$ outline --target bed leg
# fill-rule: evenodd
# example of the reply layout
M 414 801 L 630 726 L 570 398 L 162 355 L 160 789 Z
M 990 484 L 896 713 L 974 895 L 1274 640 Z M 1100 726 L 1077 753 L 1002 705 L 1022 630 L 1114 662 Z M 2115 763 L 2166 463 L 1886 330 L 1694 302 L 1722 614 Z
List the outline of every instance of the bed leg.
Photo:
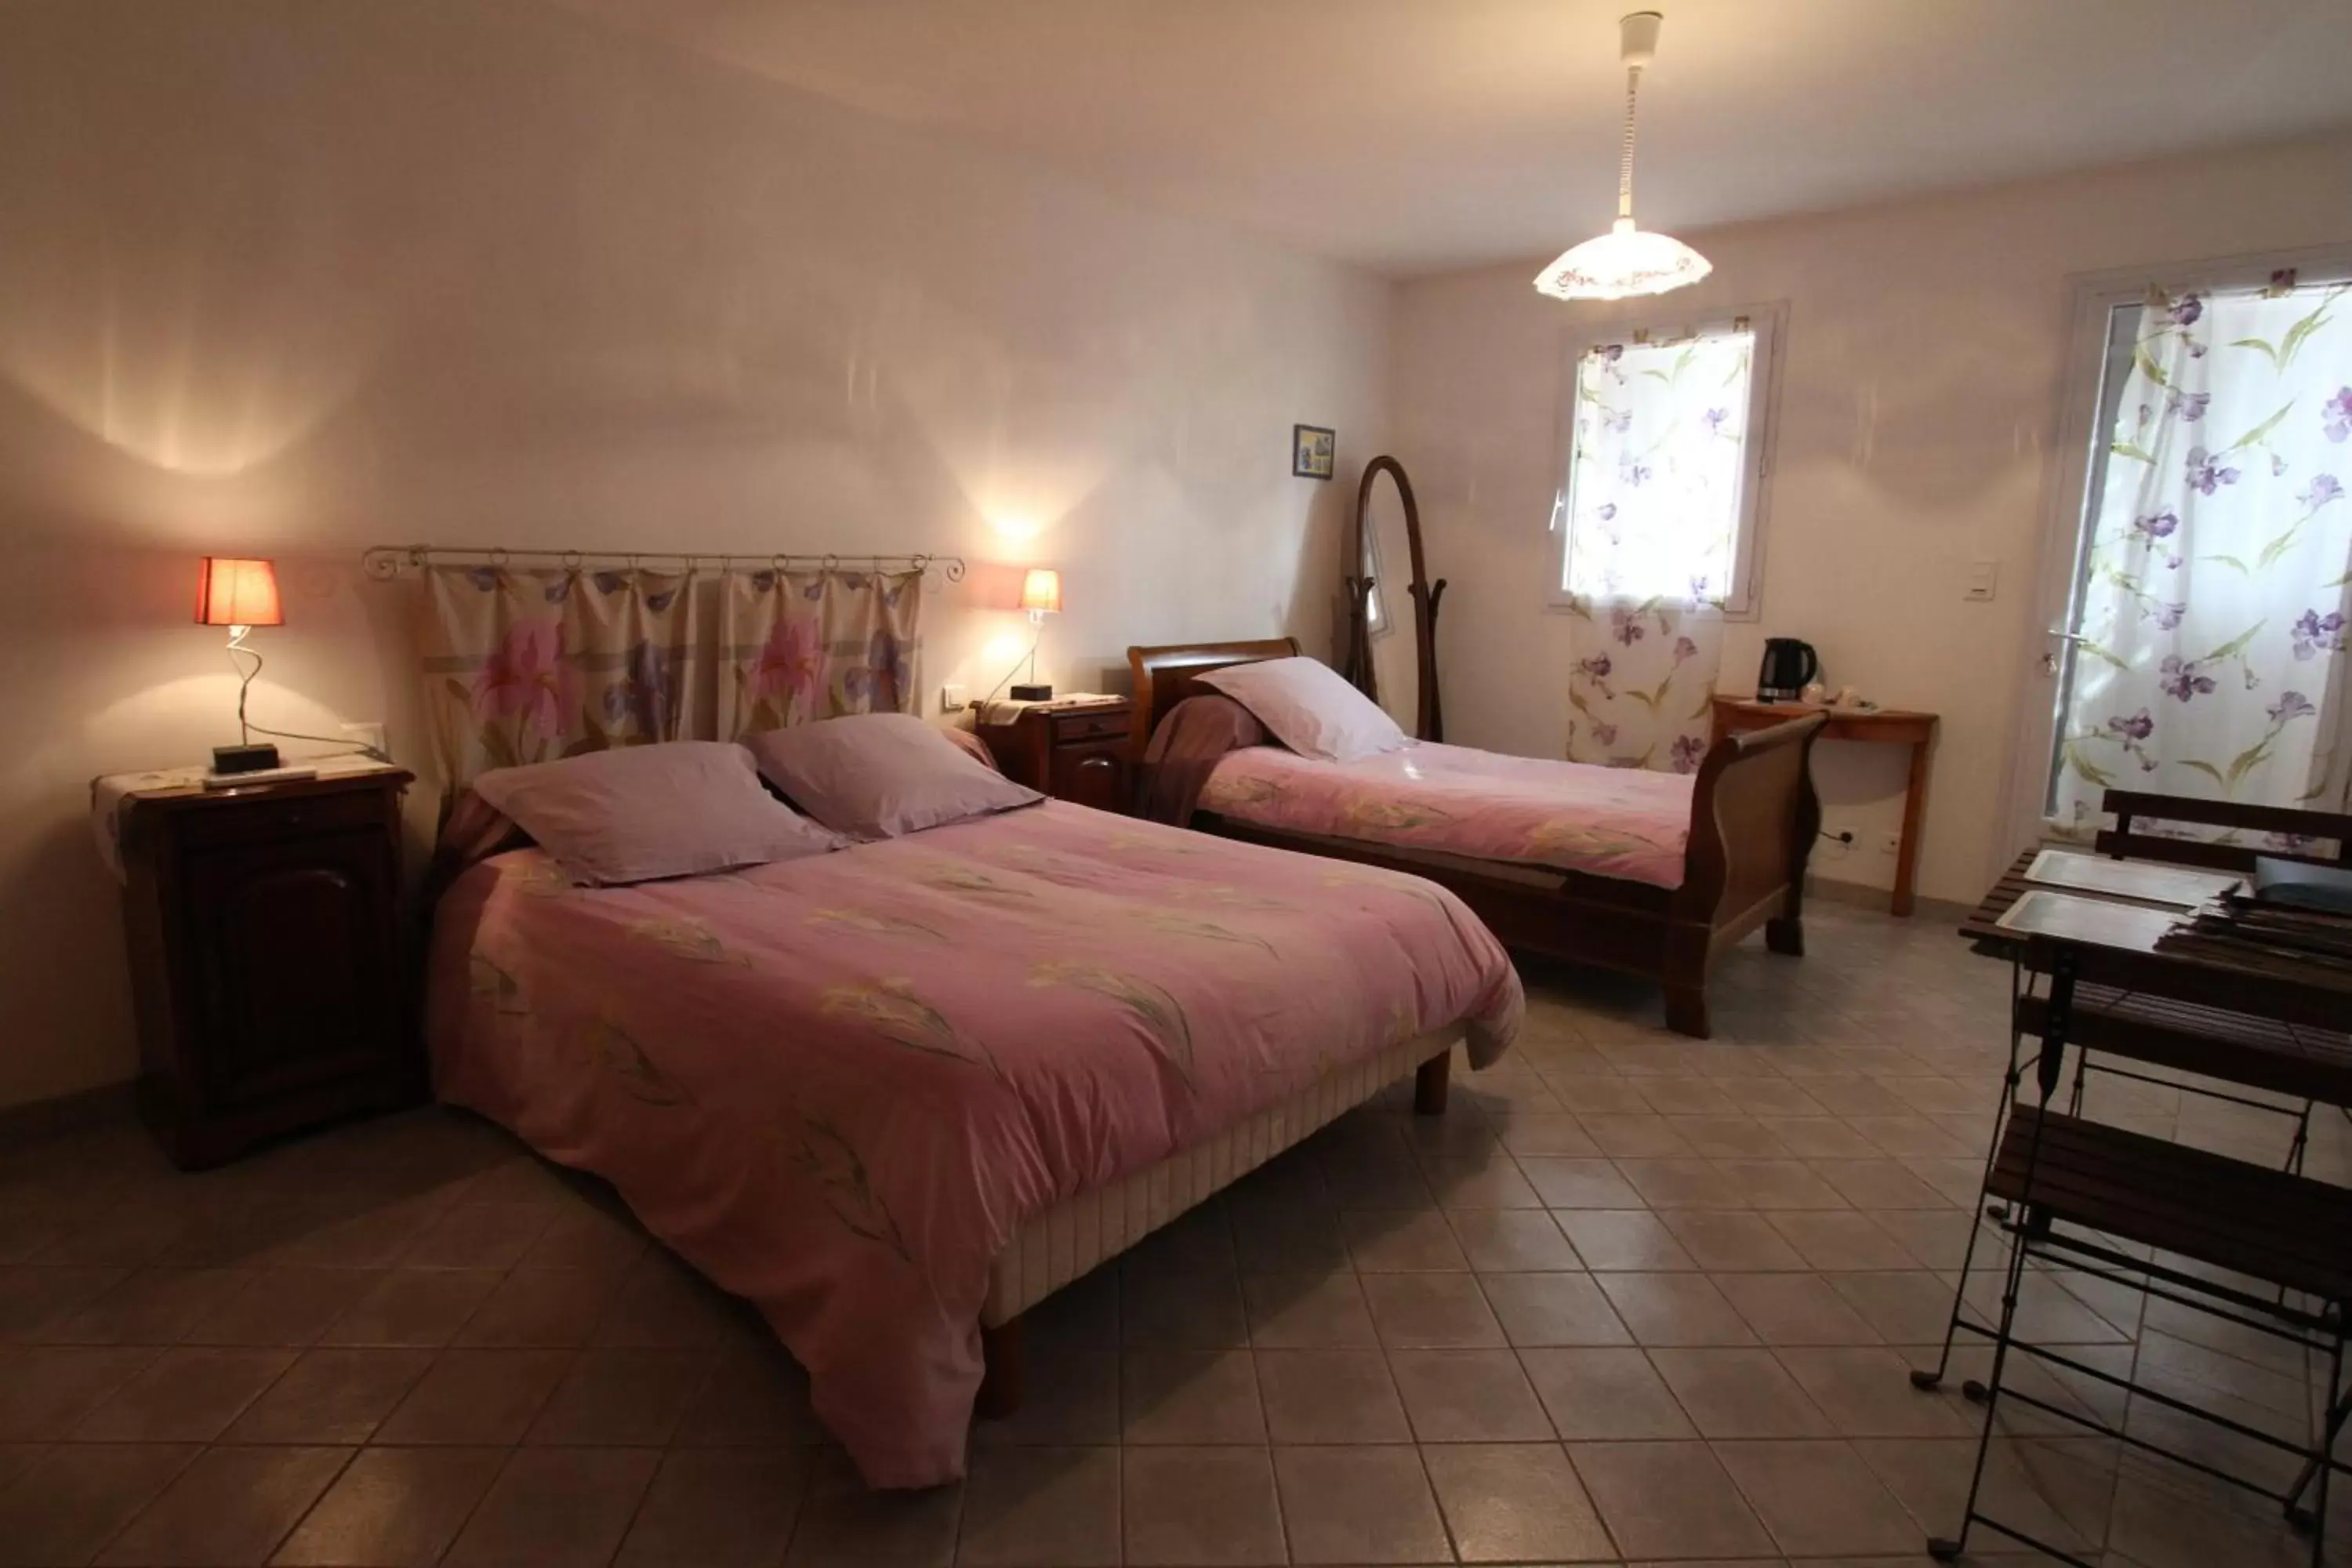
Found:
M 1765 924 L 1766 945 L 1771 952 L 1794 957 L 1804 956 L 1804 935 L 1801 917 L 1792 915 L 1770 918 Z
M 1679 985 L 1669 984 L 1664 988 L 1665 1022 L 1672 1032 L 1704 1040 L 1712 1037 L 1703 985 Z
M 1413 1109 L 1416 1114 L 1426 1116 L 1443 1115 L 1446 1110 L 1449 1097 L 1451 1047 L 1444 1052 L 1433 1058 L 1416 1070 Z
M 983 1380 L 975 1401 L 975 1415 L 984 1419 L 1003 1419 L 1014 1414 L 1022 1405 L 1024 1390 L 1024 1357 L 1022 1319 L 1016 1317 L 1002 1325 L 981 1326 L 984 1366 Z

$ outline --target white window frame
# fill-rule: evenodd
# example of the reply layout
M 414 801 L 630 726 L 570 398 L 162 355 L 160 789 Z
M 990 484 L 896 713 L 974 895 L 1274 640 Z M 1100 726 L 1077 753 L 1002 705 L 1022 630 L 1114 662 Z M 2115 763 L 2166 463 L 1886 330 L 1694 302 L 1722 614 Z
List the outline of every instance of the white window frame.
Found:
M 1727 619 L 1750 621 L 1759 618 L 1763 563 L 1782 366 L 1781 344 L 1788 313 L 1785 300 L 1717 309 L 1679 318 L 1659 304 L 1589 325 L 1575 326 L 1563 332 L 1555 472 L 1558 477 L 1550 524 L 1546 608 L 1564 612 L 1573 607 L 1566 586 L 1574 474 L 1580 363 L 1594 346 L 1618 342 L 1664 344 L 1738 330 L 1742 322 L 1755 336 L 1732 573 L 1721 610 Z

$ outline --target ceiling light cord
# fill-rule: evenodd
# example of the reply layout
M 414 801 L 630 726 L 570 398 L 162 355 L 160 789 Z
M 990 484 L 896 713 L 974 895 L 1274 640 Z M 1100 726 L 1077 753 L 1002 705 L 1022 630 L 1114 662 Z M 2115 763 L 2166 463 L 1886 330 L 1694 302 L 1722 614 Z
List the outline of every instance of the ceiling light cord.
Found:
M 1642 67 L 1638 64 L 1629 66 L 1620 170 L 1618 217 L 1629 220 L 1633 215 L 1633 177 L 1635 151 L 1635 127 L 1636 100 Z

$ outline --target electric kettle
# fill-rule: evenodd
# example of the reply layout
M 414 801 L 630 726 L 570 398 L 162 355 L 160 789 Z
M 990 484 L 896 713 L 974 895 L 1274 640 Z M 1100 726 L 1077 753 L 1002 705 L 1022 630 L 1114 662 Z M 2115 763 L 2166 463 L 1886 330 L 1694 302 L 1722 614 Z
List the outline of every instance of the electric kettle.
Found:
M 1795 638 L 1767 637 L 1758 680 L 1758 700 L 1764 701 L 1798 701 L 1804 688 L 1820 678 L 1820 665 L 1815 650 L 1810 644 Z

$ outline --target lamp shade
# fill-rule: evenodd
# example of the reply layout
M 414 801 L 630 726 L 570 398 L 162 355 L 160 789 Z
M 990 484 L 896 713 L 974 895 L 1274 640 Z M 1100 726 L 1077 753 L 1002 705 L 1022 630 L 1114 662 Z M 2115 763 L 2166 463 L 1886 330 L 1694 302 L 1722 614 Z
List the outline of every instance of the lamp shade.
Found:
M 1053 569 L 1031 568 L 1025 574 L 1019 607 L 1027 611 L 1044 613 L 1059 613 L 1062 608 L 1061 588 L 1058 572 Z
M 194 620 L 206 626 L 278 626 L 284 624 L 273 563 L 267 560 L 205 557 L 201 564 Z
M 1711 264 L 1691 247 L 1665 235 L 1636 228 L 1631 217 L 1619 217 L 1610 232 L 1578 245 L 1559 258 L 1534 280 L 1537 290 L 1552 298 L 1612 300 L 1663 293 L 1698 281 L 1711 271 Z

